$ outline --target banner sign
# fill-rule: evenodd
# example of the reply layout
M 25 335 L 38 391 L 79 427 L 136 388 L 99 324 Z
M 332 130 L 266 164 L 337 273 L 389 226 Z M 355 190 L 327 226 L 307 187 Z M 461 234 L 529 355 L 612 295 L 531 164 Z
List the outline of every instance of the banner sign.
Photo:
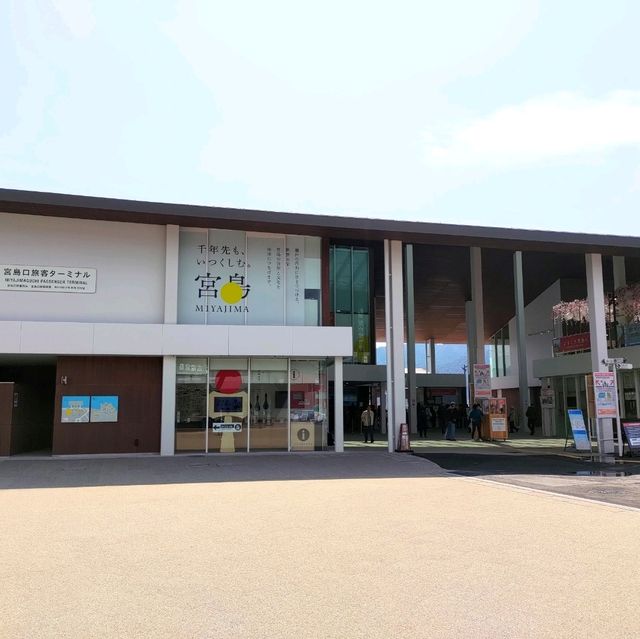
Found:
M 578 409 L 569 409 L 568 414 L 569 418 L 576 450 L 582 451 L 591 452 L 591 442 L 584 421 L 582 411 Z
M 588 350 L 590 349 L 590 333 L 581 333 L 553 339 L 553 347 L 554 353 L 570 353 Z
M 96 289 L 97 272 L 95 268 L 60 266 L 32 266 L 9 264 L 2 264 L 0 268 L 0 290 L 12 291 L 35 292 L 80 293 L 95 293 Z
M 618 414 L 618 407 L 616 383 L 616 376 L 614 372 L 594 372 L 593 375 L 595 402 L 595 416 L 598 418 L 616 418 Z
M 491 383 L 490 366 L 485 364 L 474 364 L 473 369 L 474 391 L 475 398 L 491 398 Z
M 640 421 L 623 421 L 622 426 L 624 435 L 630 450 L 632 454 L 640 454 Z

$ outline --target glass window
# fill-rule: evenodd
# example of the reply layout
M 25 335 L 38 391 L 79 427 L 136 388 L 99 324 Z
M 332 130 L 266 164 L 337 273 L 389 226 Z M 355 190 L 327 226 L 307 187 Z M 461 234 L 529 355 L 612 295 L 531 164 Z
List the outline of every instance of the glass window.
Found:
M 290 426 L 291 451 L 323 450 L 327 449 L 328 423 L 328 403 L 326 373 L 326 364 L 324 360 L 291 360 L 290 405 L 291 403 Z
M 251 407 L 250 450 L 289 450 L 289 413 L 288 360 L 277 358 L 252 358 L 250 378 Z
M 336 247 L 334 251 L 334 264 L 335 284 L 334 291 L 335 297 L 334 304 L 336 313 L 350 313 L 352 308 L 352 282 L 351 259 L 351 249 Z
M 226 452 L 247 451 L 250 407 L 248 391 L 248 367 L 246 358 L 211 358 L 209 374 L 208 426 L 207 452 Z
M 369 259 L 368 250 L 364 249 L 353 249 L 353 272 L 352 276 L 353 300 L 353 313 L 369 314 Z
M 178 358 L 176 366 L 176 411 L 175 448 L 176 452 L 205 452 L 207 407 L 207 358 Z

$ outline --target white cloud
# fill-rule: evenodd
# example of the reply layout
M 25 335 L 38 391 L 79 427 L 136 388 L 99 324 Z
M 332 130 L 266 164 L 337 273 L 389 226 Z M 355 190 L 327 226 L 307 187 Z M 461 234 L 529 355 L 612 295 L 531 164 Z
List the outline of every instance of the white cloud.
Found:
M 555 158 L 598 153 L 616 148 L 640 145 L 640 91 L 625 91 L 612 93 L 601 99 L 587 98 L 574 93 L 565 92 L 529 100 L 518 105 L 504 107 L 487 116 L 476 119 L 454 128 L 447 134 L 431 131 L 426 132 L 426 157 L 429 165 L 460 166 L 532 164 Z
M 92 33 L 96 26 L 96 20 L 90 0 L 53 0 L 53 5 L 57 11 L 67 28 L 71 31 L 73 35 L 79 38 L 86 38 Z

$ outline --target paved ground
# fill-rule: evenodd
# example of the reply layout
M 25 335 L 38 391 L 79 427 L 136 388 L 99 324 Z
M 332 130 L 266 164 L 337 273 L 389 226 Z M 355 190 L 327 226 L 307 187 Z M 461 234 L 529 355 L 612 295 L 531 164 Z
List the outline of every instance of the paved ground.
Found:
M 640 580 L 640 559 L 636 550 L 640 511 L 536 492 L 472 478 L 448 475 L 428 461 L 414 456 L 355 452 L 342 455 L 315 455 L 20 461 L 0 461 L 0 580 L 0 635 L 3 639 L 48 637 L 273 638 L 332 638 L 445 637 L 502 638 L 637 637 L 636 603 Z

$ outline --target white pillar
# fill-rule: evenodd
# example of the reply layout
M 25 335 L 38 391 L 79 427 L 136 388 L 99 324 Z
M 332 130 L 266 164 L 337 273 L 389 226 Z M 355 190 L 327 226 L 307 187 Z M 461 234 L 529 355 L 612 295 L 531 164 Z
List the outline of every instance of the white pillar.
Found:
M 467 367 L 465 385 L 467 393 L 467 403 L 472 407 L 474 399 L 471 395 L 470 389 L 471 389 L 473 370 L 473 366 L 475 362 L 476 350 L 475 344 L 474 311 L 473 301 L 465 301 L 465 318 L 467 334 Z
M 176 356 L 164 356 L 163 361 L 161 420 L 161 431 L 160 452 L 163 456 L 175 454 L 176 382 Z M 164 316 L 164 324 L 177 324 L 178 295 L 179 243 L 179 225 L 166 225 L 165 279 Z
M 514 274 L 515 312 L 517 340 L 517 353 L 520 405 L 519 412 L 519 417 L 520 423 L 524 423 L 526 413 L 529 403 L 529 391 L 528 370 L 524 297 L 523 283 L 522 252 L 516 251 L 513 256 Z M 542 408 L 539 413 L 542 414 Z
M 334 360 L 334 448 L 335 452 L 344 452 L 344 415 L 343 410 L 344 406 L 343 397 L 343 358 L 337 355 Z
M 166 225 L 166 232 L 165 276 L 164 324 L 177 324 L 178 289 L 179 251 L 179 227 L 176 225 Z
M 431 337 L 429 341 L 430 357 L 430 367 L 429 371 L 431 374 L 435 374 L 437 369 L 436 357 L 435 338 Z
M 385 264 L 385 320 L 387 351 L 387 393 L 388 414 L 387 435 L 389 452 L 393 452 L 395 448 L 395 442 L 400 424 L 406 422 L 405 399 L 404 331 L 403 269 L 402 241 L 394 240 L 385 240 L 384 246 Z
M 602 260 L 600 254 L 586 254 L 586 272 L 590 326 L 591 360 L 592 372 L 607 371 L 608 367 L 602 361 L 608 357 L 605 312 Z M 614 448 L 612 419 L 598 419 L 596 429 L 599 453 L 614 453 Z
M 482 264 L 482 259 L 481 248 L 475 247 L 470 248 L 471 276 L 471 291 L 474 310 L 475 355 L 476 354 L 474 363 L 481 364 L 485 364 L 484 345 L 484 324 L 483 301 Z
M 163 356 L 162 390 L 161 419 L 161 433 L 160 452 L 162 456 L 174 455 L 175 451 L 175 425 L 176 403 L 176 356 Z
M 381 433 L 386 435 L 387 429 L 387 417 L 386 413 L 387 407 L 387 384 L 383 382 L 381 385 L 380 408 L 380 419 Z

